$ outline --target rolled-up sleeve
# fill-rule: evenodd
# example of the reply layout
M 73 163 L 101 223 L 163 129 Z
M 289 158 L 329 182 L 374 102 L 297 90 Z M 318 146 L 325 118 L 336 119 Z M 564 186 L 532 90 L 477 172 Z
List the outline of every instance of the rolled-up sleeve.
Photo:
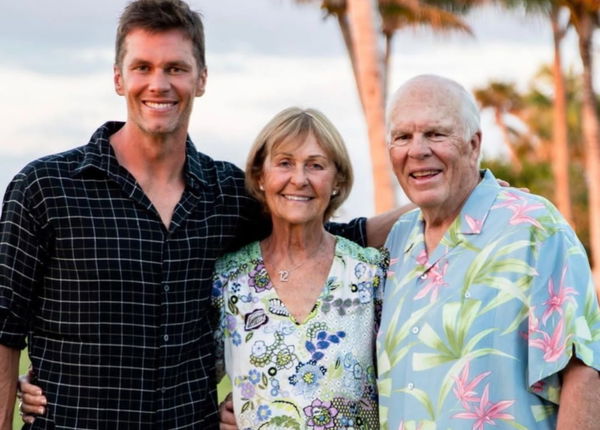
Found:
M 39 276 L 42 266 L 43 247 L 40 238 L 40 225 L 32 213 L 28 203 L 25 176 L 20 174 L 9 184 L 5 194 L 0 221 L 0 344 L 13 348 L 21 349 L 26 346 L 25 339 L 32 313 L 32 301 L 33 293 L 39 281 Z

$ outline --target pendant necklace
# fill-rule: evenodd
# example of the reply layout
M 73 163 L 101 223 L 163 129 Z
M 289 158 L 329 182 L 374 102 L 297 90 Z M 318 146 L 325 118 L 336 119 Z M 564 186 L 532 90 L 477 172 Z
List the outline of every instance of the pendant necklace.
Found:
M 288 280 L 290 273 L 296 270 L 312 259 L 307 259 L 291 269 L 283 269 L 278 271 L 279 276 L 279 280 L 282 282 L 288 282 Z M 317 252 L 314 257 L 317 257 L 319 253 L 322 244 L 324 240 L 325 235 L 324 233 L 317 247 Z

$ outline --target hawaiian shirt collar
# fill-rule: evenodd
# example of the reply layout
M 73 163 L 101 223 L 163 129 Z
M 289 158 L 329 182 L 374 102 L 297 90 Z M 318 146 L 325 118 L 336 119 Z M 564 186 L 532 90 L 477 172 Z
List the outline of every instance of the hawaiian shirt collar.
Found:
M 425 248 L 424 233 L 424 221 L 422 212 L 419 210 L 417 222 L 406 243 L 404 254 L 411 253 L 419 266 L 430 267 L 447 254 L 453 248 L 462 242 L 462 235 L 476 235 L 480 234 L 500 188 L 495 177 L 489 169 L 481 170 L 482 179 L 472 192 L 463 206 L 459 215 L 450 227 L 432 254 L 428 256 Z

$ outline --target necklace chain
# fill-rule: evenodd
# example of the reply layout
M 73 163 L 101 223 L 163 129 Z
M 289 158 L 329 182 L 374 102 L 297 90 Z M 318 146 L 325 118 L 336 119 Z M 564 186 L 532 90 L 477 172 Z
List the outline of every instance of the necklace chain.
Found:
M 288 282 L 290 273 L 298 269 L 302 266 L 308 262 L 313 260 L 318 256 L 325 237 L 325 234 L 323 234 L 320 241 L 318 246 L 317 247 L 317 251 L 313 257 L 305 260 L 291 269 L 284 269 L 278 270 L 279 278 L 280 282 Z

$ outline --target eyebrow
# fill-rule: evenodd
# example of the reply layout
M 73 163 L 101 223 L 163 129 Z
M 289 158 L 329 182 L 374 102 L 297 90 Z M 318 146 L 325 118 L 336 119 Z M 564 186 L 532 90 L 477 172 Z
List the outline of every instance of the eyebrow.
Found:
M 162 67 L 174 67 L 174 66 L 183 68 L 187 67 L 188 68 L 193 66 L 189 63 L 185 61 L 179 60 L 174 60 L 172 61 L 168 61 L 161 66 Z M 142 58 L 133 58 L 130 63 L 131 65 L 148 64 L 153 64 L 152 61 L 147 60 Z
M 276 153 L 272 154 L 272 157 L 293 157 L 293 154 L 288 152 L 278 152 L 280 153 Z M 326 155 L 322 154 L 311 154 L 306 158 L 311 159 L 321 158 L 324 159 L 329 159 L 331 158 Z

